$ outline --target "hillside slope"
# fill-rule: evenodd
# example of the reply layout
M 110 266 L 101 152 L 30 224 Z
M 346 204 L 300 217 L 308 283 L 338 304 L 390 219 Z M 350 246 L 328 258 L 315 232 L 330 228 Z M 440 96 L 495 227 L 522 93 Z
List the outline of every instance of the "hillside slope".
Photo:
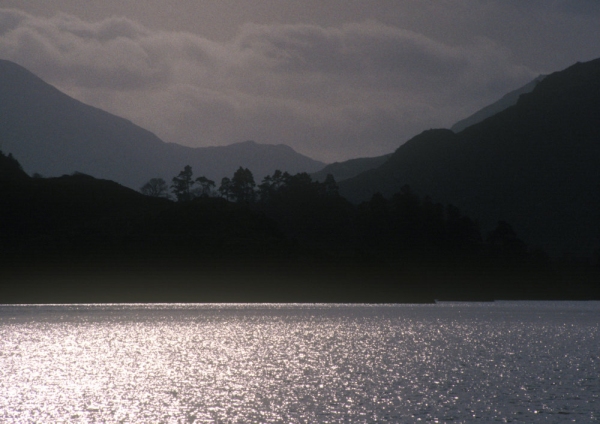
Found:
M 532 92 L 521 96 L 517 104 L 456 134 L 449 130 L 433 130 L 424 132 L 400 147 L 383 166 L 340 183 L 340 193 L 355 202 L 369 199 L 376 191 L 389 196 L 406 184 L 422 195 L 429 195 L 436 201 L 454 204 L 481 223 L 484 229 L 489 229 L 499 220 L 508 220 L 528 244 L 543 248 L 553 255 L 574 255 L 580 257 L 594 257 L 600 247 L 600 117 L 600 59 L 585 63 L 578 63 L 562 71 L 551 74 L 538 84 Z
M 351 178 L 371 169 L 377 168 L 387 161 L 392 154 L 391 153 L 386 155 L 376 157 L 360 158 L 353 159 L 341 162 L 336 162 L 328 165 L 319 171 L 310 175 L 316 181 L 324 181 L 328 174 L 332 174 L 336 181 L 341 181 Z
M 218 181 L 225 176 L 231 177 L 237 168 L 242 166 L 250 169 L 258 180 L 277 169 L 292 172 L 314 172 L 322 168 L 325 164 L 302 155 L 285 145 L 263 145 L 252 142 L 245 142 L 223 147 L 193 148 L 164 142 L 152 133 L 124 119 L 78 101 L 68 96 L 13 62 L 0 60 L 0 149 L 6 153 L 12 153 L 28 174 L 39 173 L 44 176 L 58 176 L 78 171 L 100 178 L 113 180 L 134 189 L 138 188 L 152 177 L 161 177 L 168 181 L 187 165 L 191 165 L 196 175 L 202 175 Z
M 531 92 L 537 85 L 541 81 L 545 78 L 545 75 L 541 75 L 522 87 L 508 93 L 497 101 L 483 108 L 466 118 L 459 121 L 452 126 L 451 130 L 457 133 L 472 125 L 480 122 L 516 104 L 520 96 Z

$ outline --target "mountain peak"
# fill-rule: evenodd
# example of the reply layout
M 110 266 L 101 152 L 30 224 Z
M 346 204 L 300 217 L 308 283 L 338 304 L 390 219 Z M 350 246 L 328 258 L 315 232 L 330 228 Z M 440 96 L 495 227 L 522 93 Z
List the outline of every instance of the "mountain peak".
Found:
M 10 61 L 0 60 L 0 148 L 7 153 L 12 153 L 28 174 L 38 173 L 48 177 L 69 174 L 77 170 L 101 179 L 113 180 L 136 190 L 149 180 L 157 177 L 169 180 L 176 175 L 187 165 L 192 166 L 195 173 L 217 181 L 226 176 L 230 176 L 241 166 L 248 168 L 260 179 L 278 169 L 292 173 L 303 172 L 315 172 L 326 164 L 301 155 L 288 146 L 260 144 L 250 140 L 228 146 L 195 148 L 164 142 L 155 135 L 125 119 L 85 104 L 68 96 L 19 65 Z

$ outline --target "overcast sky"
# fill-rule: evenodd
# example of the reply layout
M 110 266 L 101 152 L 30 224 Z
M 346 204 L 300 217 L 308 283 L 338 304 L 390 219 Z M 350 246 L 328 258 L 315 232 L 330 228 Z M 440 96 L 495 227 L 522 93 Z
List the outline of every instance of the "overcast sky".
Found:
M 387 153 L 425 129 L 449 126 L 541 74 L 561 70 L 574 63 L 600 57 L 600 0 L 143 0 L 0 0 L 0 58 L 13 60 L 75 98 L 127 118 L 169 142 L 193 146 L 225 145 L 246 140 L 272 144 L 283 143 L 310 157 L 328 162 Z

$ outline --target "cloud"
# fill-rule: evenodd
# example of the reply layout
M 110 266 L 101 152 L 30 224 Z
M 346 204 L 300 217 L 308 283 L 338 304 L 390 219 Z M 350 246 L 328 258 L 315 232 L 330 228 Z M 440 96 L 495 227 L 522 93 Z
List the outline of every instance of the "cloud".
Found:
M 115 18 L 95 23 L 84 22 L 72 16 L 60 14 L 50 18 L 37 18 L 16 10 L 0 10 L 0 53 L 4 57 L 17 61 L 44 78 L 56 82 L 90 88 L 107 87 L 119 90 L 143 87 L 168 79 L 168 68 L 160 57 L 155 54 L 146 41 L 153 36 L 142 27 L 124 18 Z
M 537 73 L 513 61 L 511 51 L 484 37 L 474 38 L 465 44 L 447 44 L 416 32 L 372 21 L 349 23 L 333 27 L 301 24 L 243 25 L 235 38 L 225 42 L 215 42 L 191 33 L 151 30 L 129 19 L 117 16 L 92 23 L 63 13 L 49 18 L 35 16 L 13 9 L 0 9 L 0 57 L 16 61 L 78 99 L 125 117 L 154 132 L 166 141 L 195 146 L 227 144 L 248 139 L 269 143 L 285 143 L 304 153 L 319 159 L 332 160 L 391 152 L 410 137 L 430 127 L 452 124 L 483 99 L 494 99 L 535 77 Z
M 310 72 L 344 74 L 361 74 L 367 71 L 379 73 L 410 74 L 425 72 L 426 76 L 452 72 L 465 64 L 458 55 L 444 46 L 413 32 L 390 27 L 374 22 L 345 24 L 340 28 L 324 28 L 312 25 L 286 25 L 268 26 L 246 25 L 235 42 L 239 49 L 251 51 L 276 69 L 290 72 Z
M 294 82 L 302 83 L 301 91 L 326 79 L 328 84 L 345 84 L 347 88 L 359 88 L 363 90 L 398 90 L 398 94 L 414 91 L 439 93 L 439 90 L 454 92 L 462 89 L 461 85 L 474 85 L 474 90 L 479 90 L 482 84 L 490 86 L 507 80 L 529 77 L 531 71 L 522 66 L 511 63 L 510 51 L 484 38 L 478 38 L 466 46 L 449 46 L 413 32 L 383 25 L 376 22 L 347 24 L 339 28 L 323 28 L 311 25 L 245 26 L 233 46 L 253 59 L 247 68 L 257 69 L 279 77 L 284 76 L 290 80 L 288 84 L 294 87 Z

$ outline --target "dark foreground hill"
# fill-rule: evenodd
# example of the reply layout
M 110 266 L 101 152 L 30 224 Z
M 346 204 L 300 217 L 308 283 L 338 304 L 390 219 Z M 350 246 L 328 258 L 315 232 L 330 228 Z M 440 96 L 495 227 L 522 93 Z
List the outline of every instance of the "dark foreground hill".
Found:
M 389 201 L 380 196 L 356 207 L 338 195 L 332 183 L 316 183 L 306 174 L 276 173 L 259 187 L 256 201 L 231 202 L 222 198 L 201 197 L 180 202 L 146 196 L 108 180 L 99 180 L 82 173 L 54 178 L 30 178 L 14 158 L 0 154 L 0 303 L 148 302 L 431 302 L 435 299 L 470 300 L 515 299 L 600 299 L 597 268 L 550 262 L 543 254 L 529 251 L 507 223 L 501 223 L 488 235 L 482 235 L 475 222 L 455 209 L 420 198 L 406 187 Z
M 532 92 L 521 96 L 515 105 L 456 134 L 449 130 L 432 130 L 424 132 L 400 147 L 383 166 L 340 183 L 340 193 L 355 202 L 367 200 L 377 191 L 389 197 L 406 184 L 422 196 L 427 195 L 439 202 L 453 204 L 480 223 L 483 230 L 491 229 L 499 220 L 507 220 L 528 244 L 542 248 L 555 257 L 597 258 L 600 250 L 600 106 L 600 59 L 585 63 L 578 63 L 565 70 L 550 75 L 536 85 Z
M 137 190 L 151 178 L 162 178 L 168 181 L 182 170 L 185 165 L 191 165 L 197 174 L 216 181 L 231 174 L 240 166 L 249 167 L 259 179 L 279 168 L 291 172 L 314 172 L 326 165 L 302 155 L 285 145 L 264 145 L 249 141 L 222 147 L 192 148 L 164 142 L 155 135 L 127 120 L 82 103 L 66 95 L 20 66 L 10 61 L 0 60 L 0 149 L 17 157 L 28 174 L 38 173 L 48 177 L 72 173 L 76 171 L 115 181 Z

